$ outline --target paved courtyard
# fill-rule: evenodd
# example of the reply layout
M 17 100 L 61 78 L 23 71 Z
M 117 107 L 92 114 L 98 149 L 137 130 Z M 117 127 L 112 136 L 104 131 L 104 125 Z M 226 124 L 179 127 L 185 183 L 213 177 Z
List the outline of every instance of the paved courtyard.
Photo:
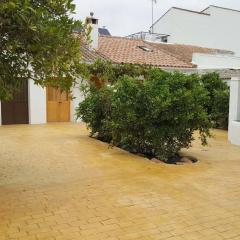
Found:
M 119 149 L 109 149 L 108 145 L 88 137 L 88 133 L 84 125 L 64 124 L 51 124 L 36 126 L 25 125 L 0 127 L 0 240 L 125 240 L 240 240 L 240 148 L 227 143 L 227 134 L 223 131 L 214 131 L 215 138 L 210 141 L 209 147 L 202 147 L 197 140 L 191 149 L 184 153 L 196 157 L 200 160 L 197 164 L 181 166 L 157 164 L 143 158 L 129 154 Z

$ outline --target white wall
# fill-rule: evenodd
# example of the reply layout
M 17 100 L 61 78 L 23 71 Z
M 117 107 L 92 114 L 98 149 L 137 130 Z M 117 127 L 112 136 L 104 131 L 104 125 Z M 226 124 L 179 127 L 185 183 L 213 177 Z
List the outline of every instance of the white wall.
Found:
M 238 23 L 240 22 L 240 12 L 222 9 L 211 6 L 207 12 L 210 13 L 210 16 L 177 9 L 173 8 L 167 13 L 155 24 L 154 29 L 156 33 L 162 33 L 170 35 L 169 40 L 170 43 L 174 43 L 196 45 L 204 47 L 223 49 L 234 51 L 238 55 L 240 55 L 240 31 L 237 30 Z
M 194 53 L 192 59 L 192 63 L 197 65 L 197 68 L 200 69 L 240 69 L 240 57 L 233 56 L 231 55 L 222 55 L 218 54 L 216 55 L 210 54 Z
M 29 80 L 28 85 L 29 83 L 28 91 L 29 97 L 28 101 L 29 109 L 29 124 L 43 124 L 47 123 L 47 117 L 46 88 L 43 88 L 37 85 L 35 85 L 33 80 Z M 81 101 L 83 101 L 84 97 L 82 92 L 80 90 L 80 85 L 82 81 L 80 78 L 72 89 L 72 94 L 73 98 L 71 102 L 70 117 L 71 122 L 80 122 L 80 120 L 76 120 L 76 109 Z M 1 112 L 1 101 L 0 103 L 0 126 L 2 121 Z
M 35 85 L 33 81 L 29 81 L 29 110 L 30 124 L 43 124 L 47 122 L 47 107 L 46 98 L 47 100 L 46 93 L 46 89 Z M 72 96 L 73 98 L 70 105 L 70 120 L 71 122 L 79 122 L 79 120 L 77 121 L 76 118 L 76 109 L 81 101 L 84 99 L 83 94 L 80 90 L 81 79 L 79 79 L 76 83 L 74 87 L 72 89 Z
M 240 77 L 233 77 L 231 81 L 230 94 L 230 98 L 229 117 L 229 128 L 228 132 L 229 136 L 229 141 L 233 144 L 240 145 Z
M 80 122 L 80 119 L 76 120 L 76 109 L 78 106 L 80 102 L 84 100 L 84 98 L 83 94 L 80 89 L 80 84 L 82 83 L 82 79 L 78 79 L 76 82 L 75 86 L 72 89 L 72 94 L 73 98 L 71 102 L 71 114 L 70 118 L 71 122 Z
M 35 85 L 33 80 L 29 80 L 29 123 L 32 124 L 42 124 L 46 123 L 46 115 L 47 111 L 46 106 L 46 89 L 41 87 L 42 86 Z

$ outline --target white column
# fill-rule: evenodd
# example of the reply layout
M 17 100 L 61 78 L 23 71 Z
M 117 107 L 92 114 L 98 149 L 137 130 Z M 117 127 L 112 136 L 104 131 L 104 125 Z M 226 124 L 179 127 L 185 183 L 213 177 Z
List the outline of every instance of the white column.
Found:
M 46 110 L 47 112 L 46 105 L 46 89 L 41 87 L 42 86 L 35 85 L 33 80 L 29 80 L 29 123 L 32 124 L 45 124 L 46 122 Z
M 239 145 L 240 145 L 240 77 L 233 77 L 231 80 L 230 91 L 230 95 L 229 114 L 229 128 L 228 132 L 229 136 L 229 141 L 234 144 Z
M 84 100 L 83 92 L 81 92 L 80 85 L 81 87 L 82 79 L 78 79 L 75 85 L 72 89 L 72 96 L 73 98 L 71 102 L 71 122 L 81 122 L 81 120 L 76 120 L 76 108 L 80 105 L 78 104 Z

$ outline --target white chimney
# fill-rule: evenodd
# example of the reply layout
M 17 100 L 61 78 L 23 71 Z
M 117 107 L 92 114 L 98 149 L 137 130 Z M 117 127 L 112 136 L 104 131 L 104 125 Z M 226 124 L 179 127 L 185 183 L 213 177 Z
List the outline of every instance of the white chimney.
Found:
M 99 36 L 98 27 L 98 19 L 94 18 L 94 14 L 92 11 L 90 14 L 90 17 L 87 17 L 86 21 L 89 26 L 91 26 L 92 30 L 90 35 L 91 39 L 91 47 L 95 49 L 98 49 L 98 40 Z

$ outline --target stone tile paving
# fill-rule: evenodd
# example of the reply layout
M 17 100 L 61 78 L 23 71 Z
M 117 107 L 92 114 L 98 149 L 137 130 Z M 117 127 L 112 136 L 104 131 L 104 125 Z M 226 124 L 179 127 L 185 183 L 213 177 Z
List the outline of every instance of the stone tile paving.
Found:
M 64 124 L 50 124 L 35 126 L 25 125 L 0 127 L 0 240 L 120 240 L 240 240 L 240 148 L 229 144 L 227 140 L 227 133 L 223 131 L 214 131 L 215 138 L 210 141 L 209 147 L 203 148 L 197 140 L 191 149 L 184 153 L 196 157 L 200 160 L 197 164 L 180 166 L 153 163 L 146 159 L 132 155 L 116 148 L 110 149 L 108 145 L 88 137 L 88 133 L 84 125 Z

